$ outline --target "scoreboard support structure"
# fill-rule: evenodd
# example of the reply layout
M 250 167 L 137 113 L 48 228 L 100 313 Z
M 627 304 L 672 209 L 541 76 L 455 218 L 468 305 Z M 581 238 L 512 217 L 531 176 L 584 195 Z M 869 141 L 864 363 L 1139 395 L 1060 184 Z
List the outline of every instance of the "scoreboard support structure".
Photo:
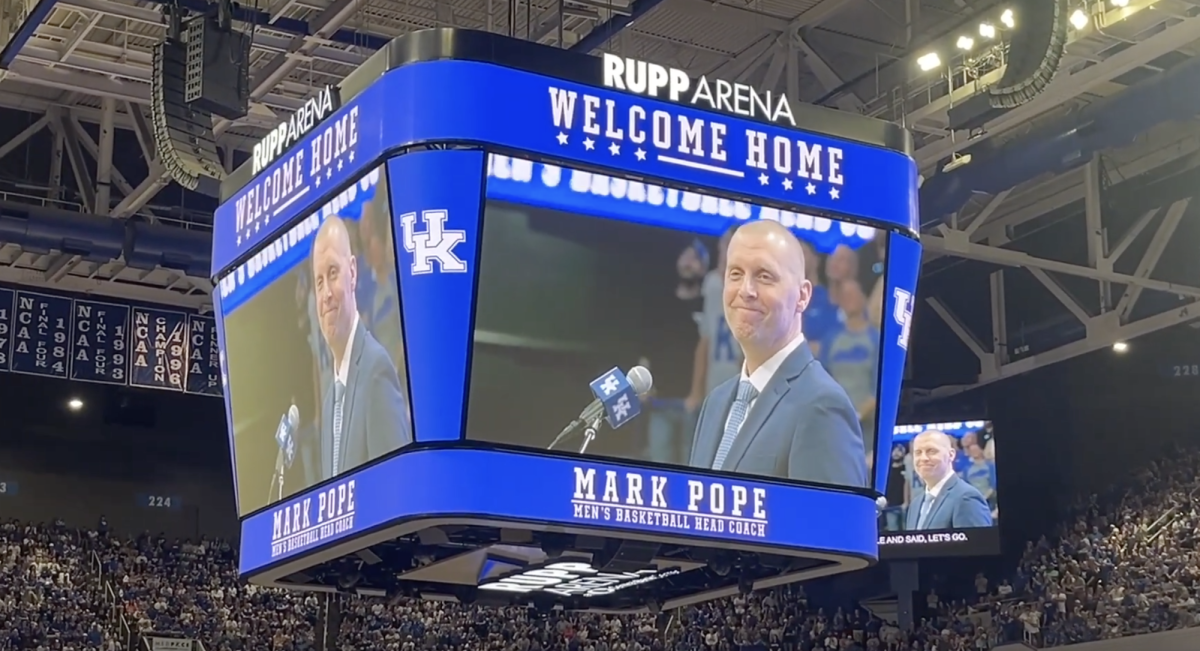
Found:
M 439 28 L 397 38 L 336 89 L 326 112 L 273 133 L 254 158 L 225 181 L 215 223 L 213 261 L 227 408 L 234 415 L 254 387 L 230 369 L 231 311 L 250 287 L 368 187 L 364 173 L 386 178 L 399 295 L 412 442 L 265 506 L 243 510 L 240 571 L 252 583 L 339 594 L 419 597 L 496 605 L 518 603 L 606 612 L 654 611 L 866 567 L 878 560 L 876 500 L 887 469 L 875 468 L 862 486 L 832 486 L 641 460 L 492 443 L 467 439 L 475 318 L 485 206 L 489 200 L 518 201 L 521 183 L 583 194 L 580 210 L 600 219 L 623 220 L 713 236 L 744 220 L 767 218 L 829 238 L 878 237 L 887 251 L 875 429 L 883 438 L 895 421 L 920 254 L 917 237 L 916 176 L 908 133 L 895 125 L 821 108 L 791 104 L 784 98 L 722 80 L 690 79 L 685 73 L 642 62 L 585 56 L 487 33 Z M 235 473 L 264 485 L 243 454 L 239 420 L 230 415 Z M 517 410 L 544 407 L 514 388 Z M 278 432 L 301 436 L 284 415 Z M 291 462 L 292 449 L 281 443 L 280 463 Z M 629 204 L 605 213 L 608 200 Z

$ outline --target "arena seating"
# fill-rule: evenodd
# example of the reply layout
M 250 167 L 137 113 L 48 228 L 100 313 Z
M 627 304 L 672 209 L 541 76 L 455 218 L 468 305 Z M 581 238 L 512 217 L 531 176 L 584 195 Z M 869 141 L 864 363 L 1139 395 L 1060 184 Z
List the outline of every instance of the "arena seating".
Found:
M 369 598 L 350 598 L 343 620 L 339 648 L 346 650 L 416 651 L 420 649 L 510 651 L 725 651 L 736 648 L 795 651 L 983 651 L 998 643 L 1023 640 L 1035 646 L 1054 646 L 1200 625 L 1195 593 L 1200 589 L 1200 553 L 1195 542 L 1200 513 L 1191 499 L 1200 492 L 1200 455 L 1177 454 L 1146 469 L 1122 489 L 1080 501 L 1067 525 L 1056 536 L 1029 543 L 1014 575 L 995 583 L 980 575 L 963 578 L 962 592 L 975 595 L 968 601 L 950 601 L 936 595 L 927 596 L 928 614 L 913 632 L 904 632 L 861 611 L 823 610 L 797 586 L 704 604 L 675 613 L 664 632 L 652 618 L 487 609 L 408 600 L 393 604 Z M 172 542 L 145 535 L 127 541 L 102 531 L 71 529 L 61 522 L 36 525 L 10 522 L 0 526 L 0 650 L 118 651 L 136 640 L 136 632 L 174 632 L 203 641 L 206 651 L 304 651 L 314 648 L 320 608 L 318 597 L 238 584 L 233 547 L 220 541 Z

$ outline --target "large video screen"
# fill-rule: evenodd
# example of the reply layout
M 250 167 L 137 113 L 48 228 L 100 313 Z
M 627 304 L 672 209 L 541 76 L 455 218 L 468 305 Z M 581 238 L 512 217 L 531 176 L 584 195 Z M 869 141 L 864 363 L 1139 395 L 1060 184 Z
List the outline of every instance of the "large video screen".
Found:
M 579 196 L 577 212 L 489 200 L 485 210 L 467 422 L 467 439 L 568 452 L 581 450 L 593 419 L 583 413 L 594 398 L 605 416 L 585 452 L 608 457 L 859 489 L 870 486 L 877 445 L 876 424 L 887 237 L 875 229 L 563 169 L 556 191 Z M 657 214 L 686 209 L 729 215 L 723 232 L 697 233 L 605 218 L 603 207 Z M 620 394 L 621 401 L 611 404 L 603 397 Z
M 218 309 L 222 322 L 239 512 L 244 515 L 393 452 L 413 440 L 393 236 L 386 176 L 383 168 L 375 168 L 220 281 Z
M 891 558 L 954 554 L 999 554 L 999 507 L 994 428 L 989 420 L 896 426 L 893 437 L 885 493 L 886 504 L 880 515 L 880 557 Z

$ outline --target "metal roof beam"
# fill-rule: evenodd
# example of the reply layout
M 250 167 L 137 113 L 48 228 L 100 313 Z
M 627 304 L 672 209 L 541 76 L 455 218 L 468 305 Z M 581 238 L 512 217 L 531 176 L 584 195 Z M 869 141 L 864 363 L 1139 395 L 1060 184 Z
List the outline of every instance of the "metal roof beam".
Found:
M 108 0 L 62 0 L 58 5 L 99 15 L 110 16 L 144 24 L 165 27 L 165 20 L 161 11 L 156 8 L 141 7 Z M 253 33 L 253 44 L 255 48 L 275 53 L 286 52 L 290 39 L 273 30 L 270 25 L 263 25 L 256 28 Z M 319 45 L 310 54 L 314 59 L 354 67 L 360 65 L 369 57 L 326 45 Z
M 46 116 L 56 108 L 70 108 L 73 116 L 80 121 L 99 125 L 101 118 L 101 110 L 92 107 L 82 106 L 69 107 L 57 101 L 28 96 L 0 90 L 0 108 L 22 111 Z M 226 144 L 244 152 L 250 152 L 256 139 L 242 135 L 226 133 L 221 140 Z M 118 112 L 114 122 L 119 129 L 135 130 L 133 118 L 129 114 Z
M 53 49 L 31 45 L 27 46 L 17 58 L 18 63 L 24 62 L 38 64 L 56 71 L 71 70 L 107 77 L 119 83 L 125 81 L 146 86 L 144 104 L 149 103 L 149 86 L 152 75 L 152 57 L 147 53 L 132 51 L 109 45 L 88 43 L 70 56 L 62 57 Z M 303 105 L 304 99 L 272 94 L 258 100 L 271 107 L 293 111 Z
M 251 98 L 259 99 L 267 95 L 270 89 L 287 77 L 300 64 L 300 58 L 291 54 L 308 54 L 320 44 L 315 39 L 326 39 L 348 21 L 360 7 L 358 0 L 337 0 L 310 23 L 311 35 L 294 37 L 288 45 L 287 53 L 278 54 L 256 73 L 251 84 Z M 113 216 L 126 216 L 135 212 L 151 200 L 169 181 L 165 170 L 155 170 L 139 185 L 134 194 L 127 196 L 113 211 Z M 219 135 L 234 124 L 227 120 L 220 120 L 214 127 L 214 132 Z
M 1133 276 L 1140 278 L 1148 278 L 1153 272 L 1187 209 L 1191 199 L 1187 198 L 1173 203 L 1169 208 L 1137 266 Z M 1128 285 L 1118 302 L 1115 309 L 1122 323 L 1127 322 L 1143 292 L 1146 288 L 1138 285 Z
M 702 18 L 711 18 L 719 22 L 733 22 L 745 25 L 753 25 L 772 32 L 782 32 L 786 30 L 790 21 L 752 9 L 747 6 L 721 2 L 712 2 L 708 0 L 672 0 L 671 9 L 693 17 Z
M 1186 18 L 1156 34 L 1109 57 L 1100 63 L 1074 71 L 1062 70 L 1043 92 L 1029 102 L 1006 113 L 986 124 L 976 138 L 944 139 L 918 149 L 914 156 L 922 169 L 983 140 L 1025 123 L 1043 113 L 1103 83 L 1109 82 L 1121 75 L 1143 66 L 1153 60 L 1200 39 L 1200 16 Z
M 1200 299 L 1200 287 L 1194 287 L 1127 274 L 1037 257 L 1024 252 L 971 242 L 962 232 L 950 231 L 943 236 L 927 235 L 922 237 L 922 244 L 929 249 L 963 258 L 1016 268 L 1036 268 L 1092 280 L 1140 287 Z
M 932 401 L 963 393 L 988 384 L 1113 346 L 1116 342 L 1125 342 L 1160 330 L 1195 321 L 1200 318 L 1200 303 L 1193 301 L 1180 307 L 1164 311 L 1149 317 L 1125 324 L 1121 324 L 1115 311 L 1096 317 L 1090 317 L 1086 322 L 1087 334 L 1084 338 L 1047 351 L 1005 364 L 997 369 L 982 371 L 976 382 L 968 385 L 952 385 L 935 388 L 923 394 L 922 401 Z
M 791 40 L 803 55 L 808 68 L 813 74 L 827 93 L 842 86 L 845 82 L 816 51 L 811 45 L 798 35 Z M 852 92 L 839 95 L 835 101 L 839 108 L 846 111 L 863 112 L 864 104 L 860 98 Z
M 1084 199 L 1085 187 L 1082 173 L 1072 172 L 1055 176 L 1007 198 L 1005 205 L 1012 207 L 978 226 L 970 234 L 970 240 L 1000 246 L 1010 242 L 1010 229 L 1032 221 L 1054 211 Z M 1123 178 L 1131 179 L 1173 162 L 1190 157 L 1200 164 L 1200 131 L 1193 125 L 1171 124 L 1151 133 L 1136 147 L 1109 156 L 1109 166 Z M 930 258 L 940 257 L 939 253 L 930 251 Z
M 55 117 L 55 129 L 62 133 L 64 137 L 65 151 L 66 157 L 71 167 L 78 191 L 89 211 L 97 214 L 95 187 L 92 181 L 92 175 L 89 169 L 76 133 L 70 124 L 70 118 L 66 111 L 57 111 Z
M 1092 316 L 1084 307 L 1058 279 L 1041 268 L 1029 268 L 1030 273 L 1069 311 L 1082 323 L 1086 325 Z
M 926 302 L 950 329 L 953 333 L 978 359 L 981 365 L 987 365 L 990 355 L 979 338 L 956 314 L 937 297 L 927 297 Z
M 72 115 L 69 121 L 74 129 L 80 144 L 94 160 L 101 160 L 100 146 L 83 127 L 76 116 Z M 122 173 L 118 167 L 114 164 L 111 169 L 111 181 L 123 195 L 128 195 L 134 192 L 134 187 Z M 153 218 L 152 213 L 148 217 Z
M 773 53 L 774 49 L 780 42 L 780 36 L 776 34 L 767 34 L 733 57 L 720 64 L 705 74 L 711 76 L 728 79 L 739 80 L 767 60 Z
M 114 207 L 110 214 L 114 218 L 126 218 L 136 213 L 152 200 L 160 191 L 169 185 L 170 180 L 165 171 L 156 164 L 152 164 L 150 172 L 145 179 Z
M 43 115 L 32 123 L 15 136 L 0 146 L 0 159 L 4 158 L 10 154 L 49 124 L 50 119 L 48 115 Z

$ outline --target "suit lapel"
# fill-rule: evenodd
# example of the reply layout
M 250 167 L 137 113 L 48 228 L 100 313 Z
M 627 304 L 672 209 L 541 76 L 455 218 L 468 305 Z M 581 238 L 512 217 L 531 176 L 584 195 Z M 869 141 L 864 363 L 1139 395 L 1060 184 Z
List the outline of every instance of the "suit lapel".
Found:
M 800 376 L 814 359 L 807 343 L 803 343 L 786 358 L 755 402 L 731 448 L 724 465 L 726 469 L 733 470 L 737 468 L 745 454 L 766 423 L 769 417 L 781 400 L 791 389 L 792 380 Z M 722 432 L 724 427 L 724 421 L 721 422 Z
M 703 464 L 703 468 L 712 468 L 720 442 L 723 436 L 726 421 L 734 399 L 736 382 L 726 382 L 719 386 L 710 397 L 709 418 L 705 418 L 705 429 L 701 434 L 700 439 L 697 443 L 697 465 Z
M 347 370 L 346 387 L 343 403 L 342 443 L 340 451 L 339 468 L 343 471 L 347 470 L 345 464 L 348 449 L 357 442 L 353 440 L 355 414 L 358 410 L 354 408 L 358 385 L 358 369 L 365 347 L 365 327 L 359 322 L 353 335 L 352 356 Z
M 936 497 L 927 517 L 926 522 L 932 522 L 940 509 L 941 509 L 947 500 L 949 494 L 959 480 L 956 474 L 952 474 L 949 480 L 944 484 Z
M 919 493 L 913 493 L 910 503 L 906 510 L 906 530 L 916 530 L 919 522 L 919 513 L 926 494 L 922 488 Z

